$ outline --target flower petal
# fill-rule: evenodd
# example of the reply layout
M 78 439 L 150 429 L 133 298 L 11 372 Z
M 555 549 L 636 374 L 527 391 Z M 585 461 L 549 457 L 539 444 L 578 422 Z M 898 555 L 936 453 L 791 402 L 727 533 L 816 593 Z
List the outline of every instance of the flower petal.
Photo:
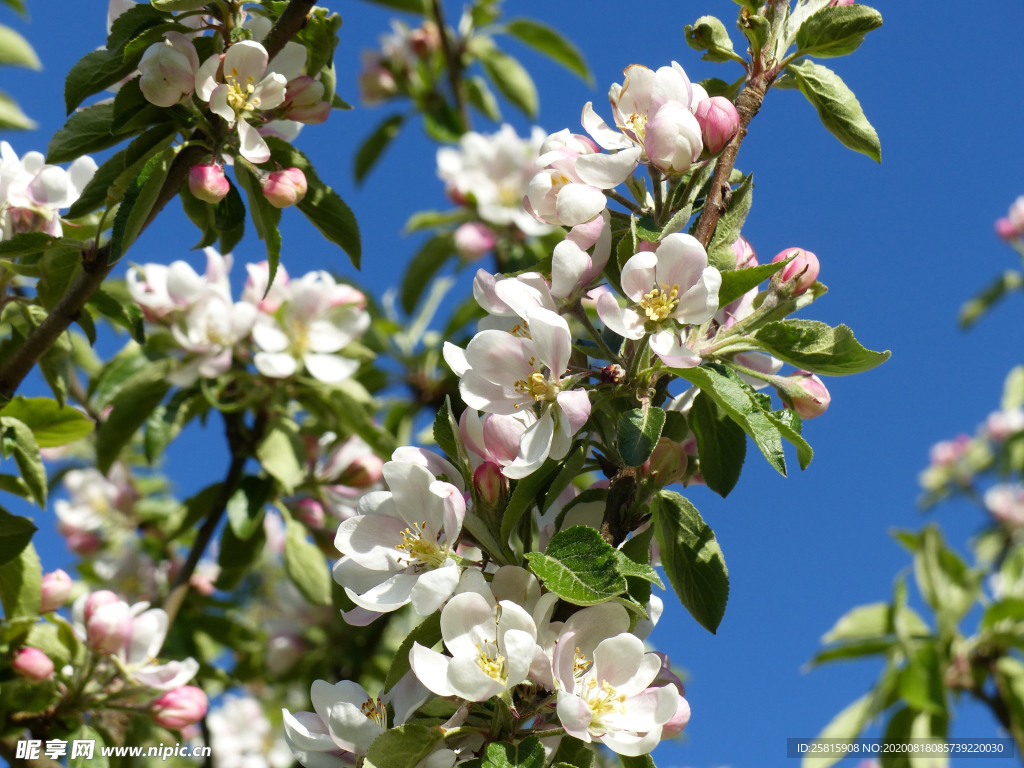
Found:
M 224 58 L 224 72 L 225 78 L 233 78 L 242 86 L 250 85 L 254 86 L 262 80 L 267 67 L 269 57 L 265 48 L 259 43 L 249 40 L 240 40 L 229 47 Z
M 580 156 L 576 160 L 575 169 L 582 181 L 600 189 L 610 189 L 622 183 L 631 175 L 638 165 L 642 150 L 638 147 L 621 150 L 614 154 L 596 154 Z
M 460 568 L 452 563 L 443 567 L 420 574 L 417 582 L 411 593 L 411 602 L 416 613 L 422 616 L 427 616 L 435 612 L 452 594 L 459 582 L 460 576 Z
M 571 353 L 571 334 L 566 320 L 556 313 L 542 308 L 535 308 L 528 312 L 527 319 L 529 323 L 531 339 L 530 347 L 538 359 L 551 370 L 551 377 L 561 377 L 566 371 Z
M 657 274 L 658 258 L 655 254 L 648 251 L 643 251 L 634 255 L 623 265 L 621 275 L 621 284 L 624 294 L 636 303 L 642 300 L 644 296 L 657 286 Z M 687 287 L 693 283 L 686 283 Z
M 294 357 L 286 353 L 277 353 L 257 352 L 253 360 L 255 366 L 260 373 L 271 378 L 285 378 L 294 374 L 298 366 L 297 362 Z
M 597 144 L 606 150 L 627 149 L 634 146 L 631 140 L 626 136 L 608 125 L 594 110 L 591 102 L 587 102 L 583 108 L 581 119 L 582 126 L 594 139 Z
M 573 241 L 566 239 L 555 246 L 552 258 L 552 279 L 551 294 L 557 298 L 567 298 L 579 287 L 582 277 L 591 268 L 591 258 L 589 254 Z
M 265 141 L 255 128 L 243 119 L 238 121 L 238 130 L 240 138 L 240 145 L 239 152 L 245 159 L 255 164 L 263 163 L 269 160 L 271 156 L 269 148 Z
M 596 307 L 598 315 L 604 324 L 615 333 L 622 337 L 636 340 L 642 338 L 646 333 L 644 326 L 644 318 L 632 309 L 625 309 L 619 306 L 618 302 L 612 293 L 608 292 L 600 295 L 597 300 Z
M 607 206 L 607 200 L 601 190 L 587 184 L 575 183 L 569 183 L 558 192 L 555 205 L 558 220 L 563 224 L 571 227 L 589 221 L 599 214 Z
M 452 696 L 456 694 L 448 682 L 448 669 L 451 659 L 418 643 L 415 642 L 409 654 L 410 665 L 416 676 L 424 686 L 434 693 L 440 696 Z
M 302 358 L 306 368 L 313 377 L 322 382 L 329 384 L 334 384 L 347 379 L 354 375 L 361 364 L 356 360 L 332 354 L 324 354 L 308 353 Z
M 559 720 L 568 735 L 581 740 L 586 743 L 590 743 L 591 739 L 589 731 L 589 727 L 594 715 L 590 708 L 583 699 L 565 691 L 559 691 L 557 695 L 557 702 L 556 709 Z
M 672 314 L 674 318 L 685 324 L 693 324 L 702 323 L 714 316 L 719 304 L 719 292 L 722 282 L 721 273 L 714 267 L 709 266 L 704 269 L 697 283 L 680 297 L 678 306 Z
M 502 470 L 503 474 L 510 479 L 520 479 L 527 476 L 540 467 L 549 455 L 554 429 L 554 420 L 551 414 L 551 409 L 547 409 L 538 421 L 526 430 L 520 442 L 520 451 L 515 461 L 510 465 Z

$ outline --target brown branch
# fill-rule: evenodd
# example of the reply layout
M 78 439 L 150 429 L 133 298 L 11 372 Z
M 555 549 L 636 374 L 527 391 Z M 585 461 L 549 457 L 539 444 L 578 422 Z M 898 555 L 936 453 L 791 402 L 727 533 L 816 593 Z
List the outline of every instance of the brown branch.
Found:
M 432 10 L 435 21 L 438 27 L 442 47 L 446 60 L 446 66 L 449 82 L 458 112 L 465 129 L 469 130 L 471 126 L 470 119 L 463 97 L 461 85 L 462 73 L 461 51 L 457 49 L 457 43 L 449 36 L 441 0 L 432 0 Z
M 265 38 L 262 43 L 268 54 L 269 58 L 273 59 L 296 34 L 302 30 L 306 23 L 308 14 L 315 5 L 315 0 L 291 0 L 286 8 Z

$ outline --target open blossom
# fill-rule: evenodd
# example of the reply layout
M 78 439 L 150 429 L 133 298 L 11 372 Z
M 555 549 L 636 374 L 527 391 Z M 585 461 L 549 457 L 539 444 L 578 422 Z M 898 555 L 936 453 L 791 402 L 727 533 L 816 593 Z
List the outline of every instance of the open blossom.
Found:
M 606 209 L 590 224 L 579 225 L 572 230 L 564 240 L 556 245 L 552 253 L 551 282 L 550 293 L 554 298 L 567 299 L 585 293 L 593 283 L 601 278 L 611 252 L 611 238 L 610 215 Z M 592 243 L 593 253 L 587 253 Z
M 144 96 L 153 105 L 170 108 L 192 93 L 195 87 L 195 79 L 200 67 L 199 58 L 194 46 L 188 36 L 179 32 L 165 32 L 163 41 L 151 45 L 144 53 L 139 63 L 141 75 L 139 85 Z
M 511 415 L 539 403 L 539 418 L 522 434 L 518 457 L 502 470 L 506 476 L 515 479 L 525 477 L 541 466 L 547 458 L 561 459 L 568 453 L 573 437 L 590 417 L 590 403 L 587 391 L 581 388 L 574 389 L 574 381 L 566 376 L 571 350 L 571 334 L 565 320 L 551 310 L 538 306 L 531 308 L 520 308 L 524 322 L 513 331 L 485 330 L 475 335 L 465 351 L 446 342 L 443 355 L 460 380 L 460 393 L 468 406 L 483 412 Z M 509 287 L 523 286 L 517 281 L 508 280 Z
M 430 615 L 451 595 L 459 581 L 460 570 L 453 556 L 466 511 L 466 504 L 461 490 L 450 483 L 438 481 L 434 473 L 422 465 L 392 460 L 384 465 L 382 473 L 390 491 L 371 492 L 358 501 L 359 515 L 341 523 L 334 544 L 343 555 L 334 568 L 334 577 L 357 606 L 375 615 L 356 614 L 366 620 L 411 603 L 419 615 Z M 459 474 L 454 468 L 449 468 L 451 475 Z
M 636 166 L 639 158 L 639 150 L 629 150 L 618 155 L 602 155 L 595 144 L 585 136 L 575 135 L 565 129 L 548 137 L 542 146 L 537 165 L 543 169 L 530 180 L 523 204 L 528 213 L 540 221 L 550 224 L 574 227 L 592 220 L 606 208 L 607 200 L 602 190 L 612 188 L 626 179 Z M 595 163 L 590 157 L 609 164 L 610 168 L 592 167 Z
M 171 326 L 172 336 L 187 356 L 183 365 L 168 375 L 167 380 L 178 386 L 189 386 L 199 378 L 214 378 L 228 371 L 232 363 L 234 346 L 249 336 L 257 316 L 257 310 L 253 305 L 243 301 L 232 303 L 217 292 L 209 292 L 193 304 L 178 322 Z
M 275 109 L 285 101 L 287 78 L 278 72 L 268 71 L 269 55 L 260 43 L 250 40 L 240 40 L 232 45 L 223 57 L 214 54 L 201 67 L 196 78 L 196 92 L 200 99 L 209 102 L 211 110 L 233 126 L 237 126 L 241 156 L 253 163 L 263 163 L 270 159 L 269 147 L 249 120 L 259 118 L 259 112 Z M 223 81 L 217 80 L 218 72 L 222 73 Z
M 636 340 L 650 334 L 650 347 L 666 364 L 679 367 L 691 367 L 699 364 L 700 358 L 685 343 L 682 326 L 702 323 L 712 318 L 718 306 L 718 291 L 722 280 L 720 272 L 707 264 L 707 254 L 700 242 L 690 235 L 677 233 L 669 235 L 662 240 L 654 253 L 647 251 L 633 255 L 622 268 L 621 288 L 633 303 L 625 308 L 620 307 L 614 295 L 607 293 L 600 296 L 597 303 L 597 311 L 603 322 L 614 332 L 625 338 Z
M 217 768 L 286 768 L 293 764 L 294 759 L 283 738 L 275 736 L 274 728 L 265 715 L 257 699 L 249 695 L 226 694 L 217 706 L 207 714 L 206 722 L 210 735 L 210 745 Z
M 448 195 L 457 201 L 472 201 L 480 218 L 490 224 L 500 226 L 513 225 L 527 235 L 546 234 L 551 228 L 539 222 L 523 209 L 522 202 L 530 182 L 537 170 L 535 164 L 546 136 L 542 129 L 534 127 L 527 139 L 520 138 L 510 125 L 505 124 L 494 134 L 467 133 L 462 136 L 457 147 L 443 147 L 437 151 L 438 176 L 445 182 Z
M 1024 527 L 1024 490 L 1019 485 L 999 484 L 987 490 L 984 496 L 985 506 L 995 519 L 1010 528 L 1016 529 Z
M 526 680 L 536 653 L 537 628 L 533 619 L 525 609 L 510 600 L 503 600 L 495 606 L 478 592 L 464 592 L 452 598 L 442 611 L 440 620 L 442 636 L 450 657 L 414 643 L 410 653 L 410 664 L 417 677 L 426 687 L 439 696 L 457 696 L 468 701 L 480 702 L 502 694 Z
M 256 319 L 251 335 L 259 348 L 253 362 L 262 375 L 274 378 L 285 378 L 305 368 L 313 377 L 325 383 L 336 383 L 350 377 L 359 367 L 358 361 L 336 354 L 368 328 L 371 319 L 364 309 L 365 299 L 362 293 L 347 285 L 337 283 L 326 271 L 318 271 L 288 283 L 287 299 L 278 318 L 262 311 Z
M 46 164 L 44 156 L 38 152 L 27 152 L 20 160 L 9 143 L 3 140 L 0 144 L 0 239 L 7 240 L 20 233 L 38 231 L 59 237 L 63 234 L 59 211 L 74 204 L 97 170 L 97 163 L 89 156 L 81 156 L 66 170 L 57 166 Z
M 127 288 L 133 299 L 138 303 L 147 319 L 153 322 L 167 321 L 192 306 L 210 293 L 216 293 L 225 300 L 230 301 L 230 287 L 228 276 L 232 266 L 232 254 L 222 255 L 213 248 L 203 249 L 208 261 L 205 272 L 201 277 L 186 261 L 178 260 L 168 265 L 153 263 L 138 267 L 130 267 L 126 276 Z
M 111 480 L 93 468 L 71 470 L 64 476 L 63 483 L 69 495 L 68 500 L 60 499 L 55 502 L 54 509 L 58 522 L 58 529 L 65 538 L 70 549 L 83 556 L 92 554 L 100 548 L 107 533 L 126 526 L 126 520 L 121 513 L 130 506 L 135 494 L 120 464 L 111 469 Z
M 289 291 L 290 279 L 287 271 L 283 265 L 278 265 L 273 282 L 267 289 L 270 281 L 270 269 L 268 261 L 263 261 L 255 264 L 251 263 L 246 265 L 248 277 L 242 292 L 242 300 L 254 304 L 261 312 L 273 315 L 289 297 Z

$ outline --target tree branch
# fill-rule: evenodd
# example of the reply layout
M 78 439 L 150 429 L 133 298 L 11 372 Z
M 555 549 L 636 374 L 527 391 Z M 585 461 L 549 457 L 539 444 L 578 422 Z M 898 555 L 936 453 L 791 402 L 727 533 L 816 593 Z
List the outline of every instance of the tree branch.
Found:
M 286 8 L 265 38 L 262 43 L 268 54 L 269 59 L 273 59 L 295 35 L 305 26 L 308 15 L 315 4 L 315 0 L 291 0 Z
M 449 82 L 458 113 L 466 130 L 470 129 L 471 125 L 469 115 L 463 98 L 461 86 L 462 71 L 461 54 L 448 32 L 441 0 L 432 0 L 432 10 L 435 21 L 438 26 L 442 47 L 446 60 L 446 66 Z

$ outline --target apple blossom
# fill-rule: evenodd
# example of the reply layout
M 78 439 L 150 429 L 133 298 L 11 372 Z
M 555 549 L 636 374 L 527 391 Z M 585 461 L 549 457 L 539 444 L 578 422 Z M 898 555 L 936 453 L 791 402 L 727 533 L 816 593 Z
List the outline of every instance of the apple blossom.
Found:
M 599 232 L 593 246 L 592 255 L 587 252 L 587 240 L 581 240 L 585 235 L 579 226 L 554 248 L 552 258 L 550 294 L 555 298 L 568 299 L 580 293 L 585 293 L 595 281 L 600 279 L 611 253 L 611 230 L 609 213 L 605 210 L 593 221 L 600 224 Z
M 151 45 L 144 53 L 139 63 L 140 78 L 139 85 L 144 96 L 151 103 L 160 107 L 169 107 L 173 106 L 192 94 L 200 64 L 197 52 L 188 36 L 179 32 L 165 32 L 163 41 Z
M 496 239 L 492 230 L 484 224 L 477 222 L 468 222 L 459 226 L 454 233 L 454 242 L 456 251 L 464 261 L 474 261 L 480 258 L 493 249 L 496 243 Z
M 802 295 L 816 282 L 820 268 L 818 259 L 815 254 L 800 248 L 789 248 L 780 253 L 771 260 L 773 264 L 793 257 L 793 260 L 782 269 L 773 280 L 777 284 L 785 286 L 792 296 Z
M 782 361 L 764 352 L 753 352 L 740 353 L 732 356 L 733 361 L 746 368 L 769 377 L 778 374 L 783 365 Z M 766 380 L 743 372 L 741 369 L 737 371 L 740 378 L 756 390 L 760 390 L 769 386 L 770 382 Z
M 240 142 L 239 153 L 251 163 L 263 163 L 270 159 L 270 151 L 265 141 L 248 121 L 257 117 L 259 112 L 272 110 L 285 101 L 287 79 L 284 75 L 268 70 L 268 53 L 260 43 L 250 40 L 240 40 L 232 45 L 223 56 L 213 55 L 200 67 L 196 77 L 196 93 L 201 100 L 209 102 L 211 110 L 237 129 Z M 218 73 L 222 74 L 223 82 L 217 80 Z
M 1000 238 L 1007 241 L 1013 241 L 1022 237 L 1021 233 L 1009 218 L 1000 218 L 995 223 L 995 231 Z
M 459 419 L 460 434 L 465 445 L 470 454 L 470 459 L 474 468 L 484 463 L 504 467 L 513 463 L 518 455 L 520 442 L 524 433 L 536 420 L 535 414 L 528 409 L 511 415 L 492 413 L 481 414 L 473 408 L 465 408 Z
M 210 737 L 211 753 L 217 755 L 216 762 L 217 768 L 286 768 L 294 763 L 294 759 L 283 737 L 275 735 L 275 729 L 265 715 L 259 701 L 252 695 L 228 694 L 223 696 L 218 705 L 210 710 L 205 718 Z
M 700 127 L 704 147 L 710 155 L 717 155 L 728 145 L 735 135 L 739 127 L 739 116 L 733 103 L 725 97 L 717 96 L 702 101 L 696 108 L 694 115 Z
M 826 387 L 817 376 L 807 371 L 799 370 L 782 379 L 776 386 L 784 400 L 787 407 L 793 410 L 804 419 L 810 419 L 822 415 L 827 409 L 831 401 L 831 397 Z
M 220 295 L 225 301 L 230 301 L 230 287 L 228 276 L 233 262 L 231 254 L 222 255 L 213 248 L 203 249 L 207 260 L 206 270 L 201 277 L 186 261 L 176 260 L 169 265 L 153 264 L 129 268 L 126 277 L 127 288 L 133 299 L 139 304 L 148 320 L 155 322 L 167 322 L 174 319 L 182 312 L 212 293 Z
M 530 215 L 545 223 L 574 227 L 591 221 L 605 209 L 608 201 L 601 190 L 611 188 L 625 180 L 635 169 L 640 150 L 631 149 L 617 155 L 602 155 L 592 141 L 574 135 L 565 129 L 546 138 L 540 150 L 541 154 L 535 163 L 544 170 L 531 177 L 523 204 Z M 598 166 L 592 170 L 588 166 L 594 162 L 586 158 L 598 158 Z M 600 163 L 607 163 L 607 168 L 600 167 Z M 583 168 L 582 175 L 578 166 Z
M 1014 409 L 993 412 L 987 417 L 983 428 L 984 432 L 989 438 L 998 442 L 1002 442 L 1024 430 L 1024 410 L 1018 408 Z
M 393 460 L 383 466 L 383 475 L 390 491 L 369 492 L 358 503 L 359 515 L 342 522 L 337 531 L 335 546 L 344 555 L 334 566 L 334 577 L 357 607 L 377 614 L 393 611 L 411 602 L 415 611 L 421 615 L 430 615 L 450 596 L 458 583 L 460 571 L 453 554 L 467 508 L 462 492 L 450 483 L 438 481 L 431 471 L 420 465 Z
M 597 310 L 601 319 L 611 330 L 627 339 L 639 340 L 650 334 L 650 347 L 667 365 L 689 367 L 699 364 L 700 356 L 686 345 L 681 326 L 702 323 L 712 318 L 718 306 L 718 292 L 722 279 L 719 270 L 707 265 L 707 253 L 693 236 L 677 233 L 668 235 L 659 243 L 656 253 L 642 252 L 630 258 L 622 268 L 621 283 L 623 291 L 635 303 L 622 309 L 612 294 L 603 294 L 598 299 Z
M 508 482 L 501 473 L 501 467 L 491 462 L 484 462 L 474 471 L 473 480 L 474 487 L 482 502 L 491 507 L 497 507 L 507 495 L 508 487 Z
M 398 92 L 397 85 L 393 75 L 388 69 L 381 65 L 381 59 L 378 53 L 371 51 L 367 51 L 362 55 L 363 69 L 359 76 L 359 88 L 361 101 L 368 107 L 382 102 Z
M 573 437 L 586 422 L 590 414 L 590 402 L 586 389 L 573 389 L 573 379 L 562 379 L 567 370 L 571 348 L 571 335 L 566 321 L 554 312 L 540 306 L 525 311 L 522 336 L 499 330 L 483 330 L 475 336 L 464 351 L 446 342 L 444 348 L 445 359 L 460 379 L 460 392 L 468 407 L 485 412 L 512 415 L 537 403 L 540 407 L 539 419 L 523 433 L 517 458 L 502 470 L 506 477 L 517 479 L 532 474 L 549 456 L 559 460 L 568 453 Z
M 278 266 L 273 282 L 268 286 L 270 275 L 269 262 L 264 261 L 254 264 L 250 263 L 246 265 L 248 277 L 242 292 L 242 300 L 254 304 L 262 312 L 273 315 L 289 297 L 290 278 L 287 271 L 283 265 Z
M 54 667 L 52 660 L 42 651 L 33 647 L 23 647 L 14 652 L 11 661 L 11 666 L 15 673 L 24 679 L 33 682 L 38 682 L 52 678 Z
M 304 173 L 298 168 L 293 167 L 270 173 L 261 183 L 263 194 L 273 207 L 284 208 L 297 204 L 302 201 L 307 191 L 307 183 Z
M 657 112 L 656 116 L 647 122 L 644 138 L 644 150 L 651 162 L 661 170 L 670 173 L 683 173 L 700 157 L 703 147 L 700 133 L 694 130 L 697 120 L 687 104 L 680 102 L 665 103 Z M 698 110 L 708 103 L 704 102 Z M 707 141 L 706 134 L 703 141 Z
M 205 694 L 201 689 L 194 686 L 184 686 L 166 692 L 151 703 L 151 711 L 154 721 L 162 727 L 177 730 L 202 720 L 208 710 L 208 701 Z
M 205 164 L 197 164 L 190 169 L 189 178 L 189 188 L 192 194 L 198 199 L 208 203 L 215 204 L 224 199 L 230 191 L 230 184 L 221 166 L 216 161 Z
M 1002 483 L 989 488 L 984 495 L 984 505 L 996 520 L 1010 528 L 1016 529 L 1024 527 L 1024 489 L 1019 486 Z
M 9 143 L 3 140 L 0 144 L 0 239 L 7 240 L 20 233 L 40 231 L 60 238 L 63 234 L 59 211 L 74 204 L 97 170 L 97 164 L 90 156 L 84 155 L 73 162 L 67 170 L 54 165 L 46 164 L 44 156 L 38 152 L 27 152 L 20 160 Z
M 336 354 L 368 328 L 371 319 L 364 310 L 365 298 L 360 292 L 344 284 L 338 284 L 326 271 L 312 272 L 288 284 L 288 297 L 277 317 L 261 311 L 257 317 L 251 334 L 259 349 L 253 363 L 262 374 L 271 378 L 285 378 L 299 372 L 303 367 L 317 380 L 330 384 L 349 378 L 359 367 L 358 361 Z
M 182 366 L 168 375 L 167 380 L 178 386 L 187 387 L 200 378 L 215 378 L 231 369 L 234 346 L 250 335 L 257 317 L 257 310 L 252 304 L 242 301 L 232 303 L 217 292 L 209 292 L 191 305 L 178 322 L 171 326 L 171 333 L 177 343 L 186 353 L 186 359 Z
M 283 117 L 287 120 L 305 124 L 321 124 L 328 119 L 331 109 L 331 104 L 323 98 L 325 91 L 323 83 L 307 75 L 302 75 L 289 81 L 284 101 L 280 108 Z
M 688 463 L 687 454 L 682 445 L 663 436 L 658 441 L 650 457 L 642 466 L 641 471 L 644 476 L 656 479 L 659 485 L 663 487 L 680 481 L 685 474 Z
M 41 594 L 42 592 L 40 611 L 44 613 L 56 610 L 64 605 L 70 594 L 73 584 L 72 580 L 66 572 L 61 569 L 43 575 L 41 586 Z

